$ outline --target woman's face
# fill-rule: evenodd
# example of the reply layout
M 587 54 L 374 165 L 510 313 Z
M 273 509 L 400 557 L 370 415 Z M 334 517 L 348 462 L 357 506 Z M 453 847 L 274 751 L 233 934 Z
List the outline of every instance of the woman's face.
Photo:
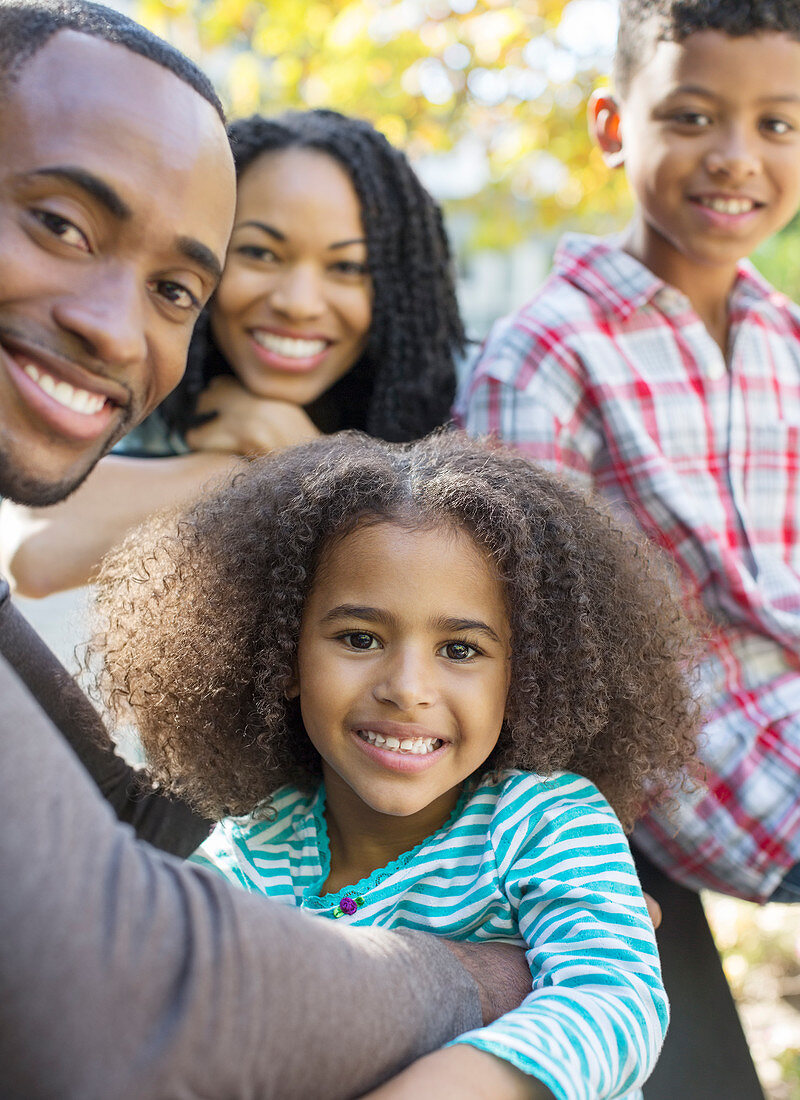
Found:
M 219 348 L 242 384 L 256 395 L 300 405 L 310 404 L 352 368 L 365 348 L 372 315 L 373 286 L 367 267 L 367 247 L 358 198 L 346 171 L 328 155 L 313 150 L 294 148 L 263 154 L 244 171 L 239 181 L 235 222 L 223 276 L 211 307 L 211 327 Z

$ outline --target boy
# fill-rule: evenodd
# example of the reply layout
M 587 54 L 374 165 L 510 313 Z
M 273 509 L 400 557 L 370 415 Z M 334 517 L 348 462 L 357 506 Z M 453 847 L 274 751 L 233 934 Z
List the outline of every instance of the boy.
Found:
M 538 461 L 561 468 L 614 501 L 673 558 L 688 593 L 700 597 L 716 628 L 700 672 L 709 718 L 701 751 L 707 771 L 704 786 L 682 794 L 678 812 L 652 811 L 635 833 L 640 846 L 675 878 L 695 888 L 706 886 L 755 900 L 800 900 L 800 309 L 765 283 L 744 258 L 791 219 L 800 204 L 800 3 L 766 0 L 730 5 L 721 0 L 622 0 L 614 95 L 596 93 L 590 107 L 590 126 L 609 165 L 624 165 L 637 202 L 633 220 L 623 235 L 609 239 L 568 236 L 561 244 L 550 279 L 520 312 L 497 325 L 457 402 L 457 416 L 472 434 L 495 433 Z

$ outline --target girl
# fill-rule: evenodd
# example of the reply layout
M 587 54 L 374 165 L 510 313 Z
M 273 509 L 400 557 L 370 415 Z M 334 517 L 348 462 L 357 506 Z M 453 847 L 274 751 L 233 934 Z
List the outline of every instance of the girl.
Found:
M 229 130 L 238 177 L 237 213 L 221 285 L 198 324 L 183 382 L 154 415 L 120 444 L 119 454 L 104 460 L 83 488 L 57 509 L 33 510 L 4 505 L 3 530 L 5 565 L 21 594 L 39 596 L 87 581 L 104 553 L 153 511 L 192 500 L 211 477 L 229 472 L 234 455 L 263 453 L 343 428 L 359 428 L 385 439 L 410 441 L 447 420 L 455 386 L 455 360 L 464 350 L 464 332 L 457 306 L 451 257 L 440 210 L 415 175 L 406 157 L 367 122 L 324 109 L 267 118 L 256 116 L 232 123 Z
M 254 463 L 221 492 L 198 503 L 177 524 L 163 516 L 136 533 L 103 565 L 98 592 L 97 685 L 116 720 L 135 718 L 156 780 L 221 820 L 195 857 L 246 888 L 338 921 L 424 929 L 454 938 L 525 941 L 533 990 L 520 1009 L 416 1064 L 380 1091 L 381 1096 L 612 1097 L 635 1095 L 658 1053 L 668 1017 L 654 937 L 620 823 L 629 828 L 645 802 L 675 781 L 692 753 L 696 716 L 685 671 L 690 635 L 685 618 L 641 541 L 618 530 L 604 510 L 524 460 L 447 433 L 400 447 L 345 433 Z

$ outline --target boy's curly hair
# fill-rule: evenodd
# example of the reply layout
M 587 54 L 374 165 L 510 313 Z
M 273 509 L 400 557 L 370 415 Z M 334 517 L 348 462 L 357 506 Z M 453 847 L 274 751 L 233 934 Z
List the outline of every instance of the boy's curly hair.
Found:
M 659 41 L 681 42 L 692 34 L 707 30 L 715 30 L 733 37 L 743 37 L 768 32 L 786 33 L 795 40 L 800 40 L 800 4 L 795 0 L 620 0 L 618 37 L 613 69 L 614 86 L 622 97 L 627 93 L 633 75 L 650 56 Z
M 322 431 L 353 427 L 387 440 L 404 441 L 418 438 L 448 420 L 456 385 L 455 361 L 464 353 L 466 339 L 456 297 L 454 265 L 440 207 L 422 184 L 404 153 L 367 121 L 327 109 L 288 112 L 273 118 L 256 115 L 233 122 L 228 129 L 238 179 L 260 157 L 298 148 L 325 153 L 344 169 L 358 197 L 367 245 L 367 255 L 374 296 L 367 347 L 357 363 L 325 394 L 320 413 L 339 417 L 333 429 L 319 421 Z M 187 370 L 181 383 L 160 407 L 168 426 L 184 430 L 196 422 L 196 399 L 213 376 L 232 371 L 214 342 L 206 310 L 198 323 L 189 353 Z M 316 407 L 308 407 L 312 419 L 320 420 Z
M 117 721 L 135 718 L 155 779 L 212 817 L 262 810 L 271 793 L 287 781 L 307 789 L 320 779 L 320 760 L 304 731 L 297 700 L 290 700 L 303 607 L 326 547 L 363 523 L 388 522 L 419 529 L 446 525 L 467 531 L 486 552 L 504 584 L 512 638 L 511 683 L 503 729 L 486 767 L 536 771 L 574 770 L 600 786 L 628 828 L 647 802 L 676 784 L 693 752 L 698 719 L 690 675 L 694 633 L 661 564 L 640 536 L 620 529 L 606 509 L 518 455 L 450 433 L 437 433 L 414 444 L 390 445 L 356 433 L 341 433 L 258 460 L 184 514 L 157 517 L 133 533 L 103 564 L 94 606 L 98 633 L 89 652 L 97 694 Z

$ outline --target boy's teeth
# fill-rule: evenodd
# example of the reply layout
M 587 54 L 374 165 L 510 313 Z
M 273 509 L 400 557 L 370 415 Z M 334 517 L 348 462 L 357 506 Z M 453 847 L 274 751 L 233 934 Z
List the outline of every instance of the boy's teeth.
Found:
M 723 214 L 737 215 L 749 212 L 752 210 L 755 204 L 752 200 L 746 199 L 700 198 L 700 204 Z
M 22 367 L 24 373 L 44 392 L 57 402 L 73 411 L 86 415 L 92 415 L 100 411 L 105 404 L 106 399 L 102 396 L 83 389 L 79 389 L 64 381 L 58 381 L 31 363 L 25 363 Z
M 302 359 L 309 358 L 321 353 L 327 346 L 327 341 L 318 339 L 304 339 L 282 336 L 259 330 L 253 330 L 253 339 L 262 347 L 284 357 Z
M 396 737 L 390 736 L 386 737 L 370 730 L 358 730 L 359 736 L 367 742 L 387 750 L 420 755 L 425 755 L 439 748 L 442 743 L 440 739 L 434 738 L 408 738 L 401 740 Z

